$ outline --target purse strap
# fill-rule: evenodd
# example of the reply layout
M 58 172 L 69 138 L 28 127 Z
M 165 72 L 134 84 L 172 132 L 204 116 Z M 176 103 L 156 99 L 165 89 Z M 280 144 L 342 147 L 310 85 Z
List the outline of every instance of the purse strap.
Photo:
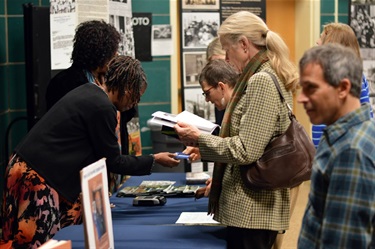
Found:
M 295 117 L 290 106 L 286 101 L 283 95 L 279 84 L 275 76 L 275 75 L 270 72 L 266 71 L 263 71 L 270 75 L 279 93 L 279 95 L 282 101 L 283 102 L 285 103 L 288 109 L 288 115 L 290 119 L 295 118 Z

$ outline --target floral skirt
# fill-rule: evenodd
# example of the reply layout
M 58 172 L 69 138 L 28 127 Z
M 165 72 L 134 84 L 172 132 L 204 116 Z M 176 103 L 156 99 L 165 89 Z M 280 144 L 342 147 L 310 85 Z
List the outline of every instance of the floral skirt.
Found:
M 23 161 L 19 156 L 15 155 L 8 164 L 5 175 L 5 181 L 2 210 L 2 244 L 11 241 L 13 248 L 36 248 L 54 236 L 62 228 L 68 226 L 82 223 L 82 208 L 80 196 L 74 203 L 68 201 L 47 184 L 43 178 Z

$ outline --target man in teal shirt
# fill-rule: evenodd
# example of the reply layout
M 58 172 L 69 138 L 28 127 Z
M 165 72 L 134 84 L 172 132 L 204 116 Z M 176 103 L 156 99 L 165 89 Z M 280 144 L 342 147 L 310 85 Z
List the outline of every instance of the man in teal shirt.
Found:
M 314 160 L 311 181 L 311 188 L 298 242 L 298 249 L 321 248 L 353 248 L 360 249 L 375 248 L 375 122 L 370 117 L 370 107 L 368 103 L 361 106 L 360 99 L 362 73 L 363 69 L 362 62 L 354 52 L 349 49 L 337 44 L 329 44 L 312 48 L 305 53 L 300 61 L 300 83 L 302 90 L 296 101 L 303 104 L 312 124 L 327 124 Z

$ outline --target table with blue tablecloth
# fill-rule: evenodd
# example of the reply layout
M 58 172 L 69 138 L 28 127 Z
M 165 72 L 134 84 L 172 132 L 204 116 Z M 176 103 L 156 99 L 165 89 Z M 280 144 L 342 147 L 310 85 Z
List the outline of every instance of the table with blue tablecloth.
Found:
M 168 202 L 163 206 L 132 206 L 133 197 L 117 197 L 115 195 L 110 198 L 110 202 L 116 206 L 112 210 L 112 218 L 115 248 L 140 249 L 168 248 L 179 249 L 197 248 L 222 249 L 226 247 L 225 238 L 225 227 L 221 226 L 183 225 L 175 224 L 181 213 L 182 212 L 207 212 L 208 198 L 204 198 L 196 200 L 194 197 L 166 197 Z M 144 180 L 162 181 L 166 180 L 171 181 L 176 181 L 175 185 L 186 185 L 185 173 L 154 173 L 149 176 L 133 176 L 125 182 L 124 186 L 137 186 Z M 83 225 L 67 227 L 58 232 L 54 239 L 68 239 L 72 240 L 73 249 L 84 248 L 84 236 Z

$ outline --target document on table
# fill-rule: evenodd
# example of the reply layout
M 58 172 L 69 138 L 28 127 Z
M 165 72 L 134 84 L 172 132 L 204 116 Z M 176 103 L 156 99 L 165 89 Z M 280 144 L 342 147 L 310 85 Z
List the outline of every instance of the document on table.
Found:
M 212 215 L 207 215 L 207 213 L 205 212 L 182 212 L 179 218 L 176 222 L 176 224 L 193 225 L 220 225 L 220 223 L 214 220 Z

